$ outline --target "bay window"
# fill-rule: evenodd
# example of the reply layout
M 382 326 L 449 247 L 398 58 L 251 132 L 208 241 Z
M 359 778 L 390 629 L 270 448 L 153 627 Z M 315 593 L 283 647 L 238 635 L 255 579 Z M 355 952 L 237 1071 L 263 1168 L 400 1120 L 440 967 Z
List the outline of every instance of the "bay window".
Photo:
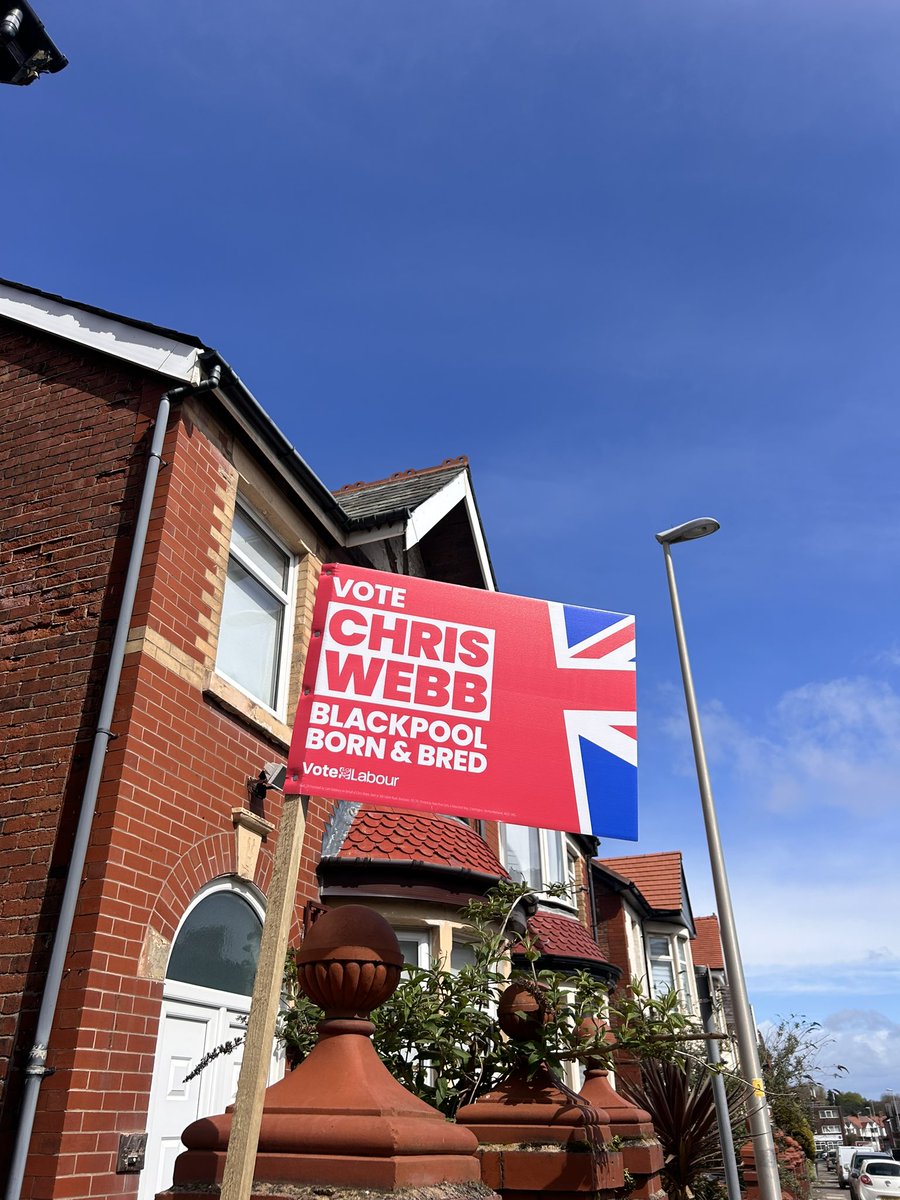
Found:
M 670 991 L 675 991 L 679 997 L 683 1010 L 693 1010 L 693 990 L 691 986 L 686 937 L 670 934 L 649 932 L 645 935 L 650 976 L 650 987 L 653 996 L 660 997 Z
M 239 503 L 235 509 L 224 592 L 216 662 L 216 671 L 273 713 L 283 714 L 291 629 L 293 557 L 250 511 Z
M 557 830 L 547 830 L 511 824 L 505 824 L 501 826 L 504 859 L 507 870 L 514 881 L 524 882 L 536 893 L 546 892 L 551 885 L 564 884 L 571 890 L 575 873 L 571 859 L 578 856 L 570 854 L 566 835 Z M 575 895 L 570 895 L 561 901 L 575 906 Z

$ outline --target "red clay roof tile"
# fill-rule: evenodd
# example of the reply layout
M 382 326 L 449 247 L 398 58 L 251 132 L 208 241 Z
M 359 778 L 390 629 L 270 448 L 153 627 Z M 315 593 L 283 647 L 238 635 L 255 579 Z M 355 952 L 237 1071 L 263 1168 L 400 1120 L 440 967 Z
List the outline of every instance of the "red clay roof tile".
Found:
M 696 938 L 692 944 L 692 957 L 695 965 L 708 967 L 721 970 L 725 968 L 718 917 L 714 914 L 706 917 L 699 917 L 695 919 Z
M 670 911 L 680 911 L 684 904 L 682 889 L 682 857 L 680 851 L 658 853 L 597 860 L 599 864 L 612 870 L 635 885 L 652 908 Z
M 482 839 L 472 828 L 453 818 L 387 807 L 365 806 L 359 810 L 338 854 L 339 858 L 371 858 L 400 861 L 412 861 L 467 870 L 498 878 L 509 878 L 506 871 Z
M 600 948 L 587 931 L 577 920 L 561 915 L 539 911 L 528 922 L 530 931 L 536 935 L 537 947 L 543 955 L 603 962 L 608 962 Z

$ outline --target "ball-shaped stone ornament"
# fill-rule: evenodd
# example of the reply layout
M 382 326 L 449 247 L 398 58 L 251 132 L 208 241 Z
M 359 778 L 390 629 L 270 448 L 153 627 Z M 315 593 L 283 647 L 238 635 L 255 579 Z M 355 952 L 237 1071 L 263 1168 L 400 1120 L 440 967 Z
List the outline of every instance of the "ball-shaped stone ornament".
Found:
M 398 986 L 403 959 L 395 933 L 388 922 L 377 912 L 360 905 L 349 905 L 330 910 L 319 918 L 307 933 L 296 958 L 298 983 L 310 999 L 324 1010 L 326 1018 L 365 1017 L 388 998 Z
M 585 1058 L 585 1065 L 591 1069 L 605 1069 L 607 1057 L 601 1048 L 601 1044 L 605 1044 L 610 1047 L 614 1045 L 616 1040 L 606 1021 L 596 1016 L 588 1016 L 583 1018 L 576 1030 L 576 1035 L 585 1047 L 596 1051 Z
M 501 1029 L 514 1041 L 523 1041 L 535 1039 L 549 1019 L 549 1012 L 541 994 L 546 990 L 546 985 L 530 981 L 515 981 L 508 986 L 502 994 L 498 1003 L 498 1018 Z

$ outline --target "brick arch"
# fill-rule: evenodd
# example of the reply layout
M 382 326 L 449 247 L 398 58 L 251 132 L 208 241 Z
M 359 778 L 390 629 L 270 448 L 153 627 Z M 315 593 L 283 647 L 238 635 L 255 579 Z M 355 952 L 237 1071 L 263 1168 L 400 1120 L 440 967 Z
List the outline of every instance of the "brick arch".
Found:
M 201 889 L 218 877 L 234 875 L 234 832 L 220 832 L 198 842 L 175 863 L 161 888 L 149 920 L 151 927 L 171 944 L 185 910 Z M 253 883 L 265 897 L 272 871 L 272 854 L 266 846 L 261 846 Z

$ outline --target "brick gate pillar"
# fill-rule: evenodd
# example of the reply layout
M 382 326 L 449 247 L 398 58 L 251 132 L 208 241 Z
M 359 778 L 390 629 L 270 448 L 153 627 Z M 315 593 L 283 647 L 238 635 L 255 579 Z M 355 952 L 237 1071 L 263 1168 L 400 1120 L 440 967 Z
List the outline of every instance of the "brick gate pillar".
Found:
M 610 1133 L 607 1114 L 570 1091 L 544 1064 L 530 1071 L 523 1054 L 523 1062 L 495 1090 L 457 1111 L 457 1121 L 475 1134 L 479 1142 L 483 1181 L 507 1200 L 584 1200 L 610 1196 L 624 1185 L 622 1155 L 609 1147 Z M 546 1017 L 539 992 L 532 983 L 512 983 L 501 996 L 498 1013 L 501 1028 L 514 1041 L 527 1041 L 535 1036 Z
M 308 931 L 297 957 L 298 981 L 304 992 L 325 1011 L 316 1046 L 292 1073 L 266 1090 L 253 1189 L 254 1200 L 321 1194 L 322 1189 L 364 1193 L 370 1200 L 408 1188 L 429 1200 L 497 1200 L 482 1184 L 475 1136 L 414 1096 L 391 1076 L 374 1049 L 369 1013 L 391 995 L 399 981 L 402 958 L 395 934 L 384 918 L 366 907 L 351 905 L 326 912 Z M 182 1138 L 187 1150 L 176 1160 L 172 1192 L 212 1191 L 221 1182 L 232 1118 L 230 1113 L 197 1121 L 186 1129 Z
M 599 1057 L 586 1059 L 586 1077 L 580 1095 L 591 1104 L 604 1109 L 608 1113 L 611 1135 L 619 1140 L 625 1170 L 630 1174 L 634 1185 L 629 1195 L 639 1200 L 661 1200 L 666 1195 L 662 1188 L 661 1174 L 664 1163 L 664 1155 L 649 1113 L 630 1102 L 612 1088 L 603 1058 Z M 578 1030 L 587 1038 L 604 1033 L 606 1025 L 597 1019 L 587 1019 Z

